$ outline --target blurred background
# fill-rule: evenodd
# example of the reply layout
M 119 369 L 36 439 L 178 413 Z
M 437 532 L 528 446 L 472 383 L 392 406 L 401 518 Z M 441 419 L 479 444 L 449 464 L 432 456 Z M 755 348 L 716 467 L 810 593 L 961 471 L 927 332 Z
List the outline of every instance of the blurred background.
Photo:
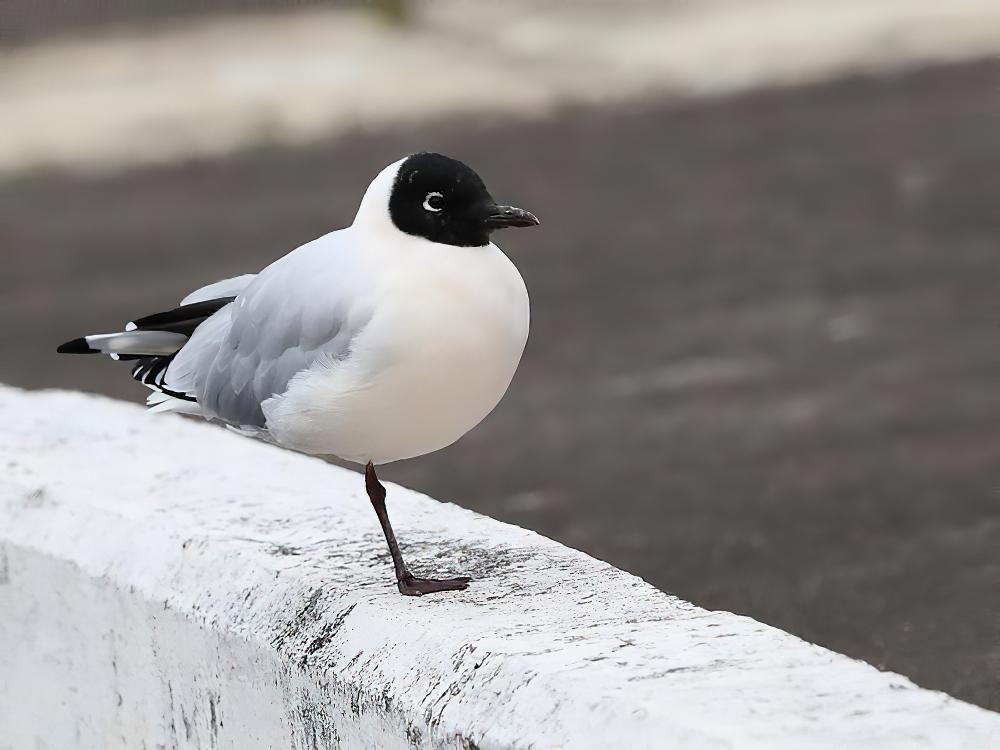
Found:
M 981 705 L 1000 709 L 1000 407 L 997 308 L 1000 260 L 1000 5 L 993 0 L 741 0 L 529 2 L 525 0 L 348 3 L 241 0 L 5 0 L 0 7 L 0 381 L 25 388 L 78 388 L 139 402 L 146 391 L 106 358 L 58 358 L 57 343 L 169 307 L 197 285 L 260 268 L 305 241 L 350 222 L 364 186 L 386 164 L 414 150 L 438 150 L 472 164 L 499 200 L 530 208 L 544 221 L 540 229 L 501 235 L 498 240 L 522 271 L 533 299 L 533 329 L 522 366 L 505 400 L 479 428 L 448 450 L 385 468 L 385 477 L 578 547 L 703 606 L 738 611 Z M 394 519 L 405 545 L 407 519 Z

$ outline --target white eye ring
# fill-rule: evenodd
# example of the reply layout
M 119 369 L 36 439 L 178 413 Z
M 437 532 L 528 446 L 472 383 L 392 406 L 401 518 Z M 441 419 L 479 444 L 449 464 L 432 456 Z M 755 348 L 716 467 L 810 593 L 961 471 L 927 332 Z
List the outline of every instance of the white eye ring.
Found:
M 437 213 L 443 211 L 443 205 L 439 205 L 435 207 L 431 205 L 431 200 L 434 198 L 443 199 L 443 196 L 440 192 L 434 191 L 427 194 L 423 203 L 423 208 L 428 211 Z

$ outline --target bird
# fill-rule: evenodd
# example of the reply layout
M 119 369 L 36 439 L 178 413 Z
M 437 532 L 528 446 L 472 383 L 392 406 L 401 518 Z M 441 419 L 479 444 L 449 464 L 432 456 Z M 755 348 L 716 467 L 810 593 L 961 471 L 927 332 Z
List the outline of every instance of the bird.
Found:
M 185 296 L 176 308 L 135 319 L 118 332 L 82 336 L 58 346 L 58 353 L 103 353 L 132 364 L 132 377 L 152 390 L 146 402 L 153 412 L 176 412 L 223 424 L 244 435 L 311 455 L 332 456 L 364 466 L 365 489 L 377 516 L 392 559 L 398 592 L 412 596 L 468 588 L 470 577 L 440 579 L 415 576 L 405 562 L 387 513 L 385 492 L 375 466 L 423 455 L 451 445 L 487 417 L 505 394 L 522 357 L 529 330 L 529 298 L 522 276 L 507 255 L 490 239 L 495 229 L 537 226 L 540 221 L 528 210 L 496 203 L 479 175 L 465 163 L 438 153 L 422 152 L 404 157 L 382 169 L 365 190 L 352 224 L 303 244 L 259 271 L 208 284 Z

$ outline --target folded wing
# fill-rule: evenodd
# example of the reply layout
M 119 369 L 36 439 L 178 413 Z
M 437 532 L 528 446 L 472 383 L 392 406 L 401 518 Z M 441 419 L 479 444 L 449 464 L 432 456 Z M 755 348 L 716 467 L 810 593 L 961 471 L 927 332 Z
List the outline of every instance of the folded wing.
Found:
M 263 428 L 266 421 L 260 404 L 284 392 L 293 376 L 322 362 L 328 366 L 349 357 L 351 341 L 371 318 L 371 309 L 362 271 L 356 263 L 354 254 L 342 251 L 343 239 L 332 234 L 304 246 L 268 267 L 249 283 L 235 300 L 196 328 L 190 340 L 166 367 L 163 379 L 166 389 L 196 399 L 201 415 L 240 427 Z

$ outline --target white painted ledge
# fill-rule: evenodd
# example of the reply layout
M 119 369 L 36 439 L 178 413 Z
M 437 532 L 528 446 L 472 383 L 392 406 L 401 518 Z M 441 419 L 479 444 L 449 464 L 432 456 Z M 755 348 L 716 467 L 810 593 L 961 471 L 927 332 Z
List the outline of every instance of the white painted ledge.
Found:
M 1000 748 L 1000 717 L 743 617 L 704 610 L 664 594 L 628 574 L 539 536 L 397 487 L 389 487 L 390 509 L 414 569 L 434 573 L 469 573 L 477 579 L 467 592 L 406 599 L 395 592 L 381 536 L 358 475 L 197 423 L 147 416 L 136 406 L 65 392 L 28 393 L 0 387 L 0 447 L 4 470 L 0 486 L 0 748 L 323 748 L 327 747 L 602 748 Z

